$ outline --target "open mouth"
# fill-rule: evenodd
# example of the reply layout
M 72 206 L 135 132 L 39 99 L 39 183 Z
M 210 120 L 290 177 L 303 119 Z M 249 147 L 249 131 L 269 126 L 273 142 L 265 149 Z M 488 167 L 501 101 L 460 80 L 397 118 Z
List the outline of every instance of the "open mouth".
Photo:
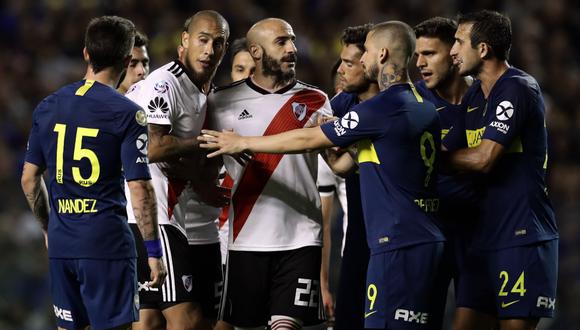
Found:
M 432 72 L 421 72 L 421 76 L 423 80 L 427 80 L 433 75 Z

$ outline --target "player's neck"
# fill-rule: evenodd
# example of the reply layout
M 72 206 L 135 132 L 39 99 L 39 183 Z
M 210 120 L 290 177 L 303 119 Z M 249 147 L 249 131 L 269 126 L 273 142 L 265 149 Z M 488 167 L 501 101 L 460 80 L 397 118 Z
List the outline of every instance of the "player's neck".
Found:
M 482 68 L 477 77 L 481 82 L 481 87 L 485 98 L 487 99 L 493 87 L 497 81 L 505 72 L 509 68 L 509 64 L 505 61 L 496 61 L 493 60 L 484 62 Z
M 394 85 L 405 83 L 409 83 L 410 79 L 406 67 L 393 63 L 388 63 L 381 67 L 378 78 L 378 84 L 380 91 L 383 91 Z
M 289 85 L 296 80 L 294 78 L 288 81 L 281 81 L 277 79 L 273 76 L 267 76 L 260 72 L 259 74 L 256 70 L 256 73 L 250 77 L 253 83 L 267 91 L 273 93 Z
M 86 73 L 84 79 L 89 80 L 93 80 L 105 85 L 109 86 L 115 90 L 117 84 L 119 80 L 120 74 L 116 72 L 112 67 L 105 68 L 97 73 L 94 72 L 91 66 L 89 66 Z
M 463 96 L 469 87 L 467 83 L 465 78 L 458 75 L 454 75 L 451 79 L 440 87 L 436 87 L 434 90 L 440 97 L 449 103 L 455 105 L 460 104 Z
M 379 87 L 377 83 L 371 83 L 366 91 L 359 93 L 358 96 L 359 101 L 362 102 L 367 100 L 373 97 L 379 93 Z

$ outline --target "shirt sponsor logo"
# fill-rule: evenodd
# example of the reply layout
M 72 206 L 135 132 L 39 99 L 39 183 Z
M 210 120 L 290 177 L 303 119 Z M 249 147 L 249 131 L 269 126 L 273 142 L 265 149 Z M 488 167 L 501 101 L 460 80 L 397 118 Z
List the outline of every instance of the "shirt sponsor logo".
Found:
M 148 138 L 147 134 L 143 133 L 136 139 L 136 145 L 137 149 L 144 155 L 147 155 L 148 139 Z
M 164 94 L 168 91 L 169 87 L 168 81 L 162 80 L 157 82 L 154 85 L 154 89 L 157 93 Z
M 242 120 L 246 119 L 253 118 L 253 117 L 246 108 L 240 114 L 238 117 L 238 120 Z
M 148 108 L 150 112 L 155 112 L 158 110 L 165 114 L 169 111 L 169 106 L 166 100 L 162 97 L 157 96 L 149 102 Z
M 490 125 L 490 127 L 496 128 L 499 131 L 504 134 L 508 134 L 507 133 L 509 130 L 510 126 L 502 122 L 497 121 L 493 121 Z
M 55 305 L 53 305 L 54 310 L 56 317 L 65 321 L 68 321 L 72 322 L 73 320 L 71 311 L 59 307 Z
M 359 117 L 357 113 L 352 111 L 351 111 L 347 113 L 341 118 L 341 125 L 349 129 L 353 129 L 357 127 L 359 122 Z
M 511 102 L 507 101 L 502 101 L 496 108 L 496 116 L 498 120 L 504 121 L 509 119 L 513 116 L 514 110 L 514 108 Z
M 396 309 L 394 319 L 397 320 L 401 320 L 406 322 L 423 324 L 427 324 L 428 320 L 428 313 L 420 312 L 416 312 L 411 310 L 401 309 Z
M 306 117 L 307 111 L 307 106 L 305 105 L 306 104 L 293 102 L 292 105 L 293 112 L 296 118 L 300 121 L 301 121 Z
M 556 298 L 545 297 L 543 296 L 538 296 L 536 307 L 543 308 L 555 310 L 555 306 Z
M 335 120 L 333 124 L 334 124 L 334 129 L 337 136 L 341 136 L 345 134 L 346 132 L 346 131 L 342 125 L 340 124 L 339 120 Z

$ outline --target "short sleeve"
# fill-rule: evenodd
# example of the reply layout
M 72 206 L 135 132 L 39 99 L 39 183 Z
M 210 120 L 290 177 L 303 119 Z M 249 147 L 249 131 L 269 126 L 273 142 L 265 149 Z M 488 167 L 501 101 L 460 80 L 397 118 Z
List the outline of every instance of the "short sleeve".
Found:
M 126 180 L 128 181 L 142 179 L 150 179 L 150 175 L 148 167 L 147 148 L 148 141 L 147 130 L 144 110 L 138 109 L 140 110 L 132 112 L 131 118 L 127 118 L 126 123 L 126 128 L 121 147 L 121 158 Z
M 384 133 L 388 125 L 383 119 L 376 115 L 378 112 L 373 113 L 372 109 L 372 104 L 368 101 L 356 106 L 350 111 L 340 118 L 321 126 L 322 131 L 326 136 L 335 146 L 346 147 L 361 139 L 376 137 Z
M 38 120 L 38 109 L 42 106 L 42 102 L 34 113 L 33 118 L 32 128 L 29 136 L 25 158 L 26 162 L 37 165 L 41 168 L 46 168 L 46 162 L 42 151 L 41 144 L 42 138 L 40 135 L 40 126 Z
M 319 192 L 321 196 L 331 196 L 336 189 L 336 184 L 335 175 L 327 164 L 325 160 L 319 154 L 318 159 L 318 169 L 317 184 Z
M 485 126 L 486 127 L 482 139 L 492 140 L 506 147 L 510 147 L 514 140 L 520 133 L 521 127 L 526 116 L 527 106 L 527 98 L 532 96 L 527 96 L 526 87 L 514 80 L 507 80 L 500 87 L 497 94 L 491 99 L 487 110 Z

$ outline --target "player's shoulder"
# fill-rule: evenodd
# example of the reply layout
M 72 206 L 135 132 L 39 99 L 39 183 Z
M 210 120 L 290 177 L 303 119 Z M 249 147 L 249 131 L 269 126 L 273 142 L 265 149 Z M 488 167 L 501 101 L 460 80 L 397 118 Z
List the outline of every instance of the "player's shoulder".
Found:
M 416 81 L 413 84 L 418 92 L 423 96 L 427 95 L 431 93 L 430 89 L 428 88 L 424 80 L 421 79 Z
M 242 87 L 244 86 L 240 86 L 245 84 L 247 79 L 250 79 L 248 78 L 244 79 L 242 79 L 231 83 L 226 85 L 220 86 L 217 87 L 212 90 L 212 93 L 217 94 L 215 93 L 220 93 L 220 94 L 226 91 L 233 89 L 237 87 Z
M 510 67 L 504 74 L 500 79 L 498 83 L 498 88 L 504 92 L 517 93 L 523 95 L 537 94 L 540 92 L 540 88 L 535 78 L 530 75 L 524 71 L 513 67 Z
M 358 103 L 358 95 L 355 93 L 344 92 L 340 92 L 334 96 L 331 100 L 331 106 L 335 115 L 342 116 L 350 110 L 354 106 Z
M 323 96 L 327 99 L 328 99 L 328 95 L 324 92 L 318 87 L 314 85 L 306 83 L 302 81 L 298 80 L 296 80 L 296 82 L 292 89 L 306 90 L 314 92 L 319 94 Z
M 144 81 L 144 84 L 153 88 L 157 91 L 164 91 L 171 87 L 179 85 L 179 79 L 186 73 L 186 69 L 180 61 L 174 60 L 162 66 L 150 73 Z

